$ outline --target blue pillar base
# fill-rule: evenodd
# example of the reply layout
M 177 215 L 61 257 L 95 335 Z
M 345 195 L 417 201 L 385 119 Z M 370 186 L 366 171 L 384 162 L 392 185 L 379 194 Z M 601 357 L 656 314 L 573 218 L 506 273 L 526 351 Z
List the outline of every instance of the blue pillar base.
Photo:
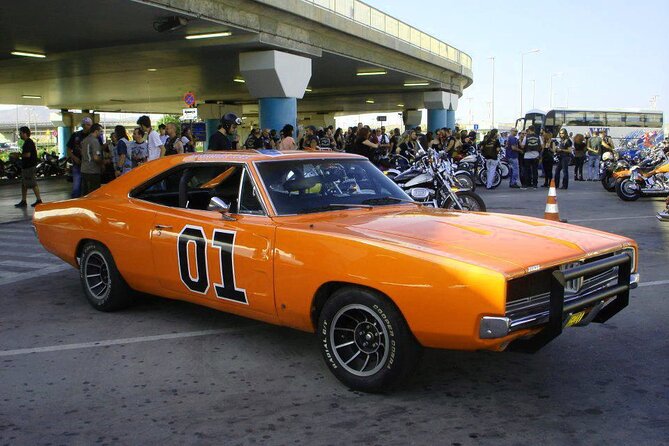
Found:
M 456 122 L 455 117 L 455 110 L 450 110 L 450 109 L 446 111 L 446 127 L 451 128 L 449 129 L 454 130 Z
M 212 135 L 218 130 L 218 126 L 221 120 L 218 119 L 206 119 L 205 122 L 206 134 L 207 138 L 203 144 L 204 150 L 208 150 L 208 145 Z
M 444 127 L 448 127 L 447 122 L 447 110 L 443 109 L 427 109 L 428 130 L 433 132 Z
M 260 127 L 263 129 L 273 129 L 278 132 L 282 129 L 284 125 L 289 124 L 293 126 L 297 130 L 297 98 L 259 98 L 259 113 Z
M 67 148 L 66 146 L 72 133 L 70 126 L 62 126 L 58 128 L 58 145 L 59 157 L 63 157 L 67 155 Z

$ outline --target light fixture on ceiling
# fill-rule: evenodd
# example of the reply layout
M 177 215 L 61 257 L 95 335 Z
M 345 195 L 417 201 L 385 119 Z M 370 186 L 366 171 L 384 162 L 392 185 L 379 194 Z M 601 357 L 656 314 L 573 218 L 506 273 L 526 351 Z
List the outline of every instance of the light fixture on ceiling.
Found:
M 312 89 L 308 87 L 306 89 L 305 87 L 305 92 L 312 92 Z
M 166 18 L 159 20 L 153 23 L 153 27 L 155 31 L 160 32 L 167 32 L 176 30 L 183 27 L 187 25 L 188 21 L 185 17 L 175 16 L 171 16 Z
M 38 95 L 22 95 L 22 98 L 25 99 L 42 99 L 42 96 Z
M 216 32 L 216 33 L 194 34 L 185 36 L 185 39 L 189 40 L 204 39 L 223 37 L 227 37 L 231 35 L 233 33 L 229 32 Z
M 241 83 L 245 83 L 245 80 L 244 79 L 240 77 L 237 77 L 233 79 L 233 82 Z
M 46 58 L 45 54 L 34 53 L 30 52 L 18 51 L 12 51 L 10 54 L 17 56 L 25 57 L 38 58 Z
M 367 71 L 361 71 L 356 73 L 357 76 L 369 76 L 384 75 L 388 74 L 386 70 L 371 70 Z
M 372 99 L 367 99 L 365 102 L 368 104 L 373 104 L 376 102 Z
M 395 105 L 398 107 L 404 107 L 404 104 L 399 104 Z
M 147 71 L 151 72 L 155 72 L 158 70 L 155 68 L 148 68 Z
M 429 86 L 429 82 L 423 81 L 415 81 L 413 82 L 406 82 L 404 83 L 404 87 L 425 86 Z

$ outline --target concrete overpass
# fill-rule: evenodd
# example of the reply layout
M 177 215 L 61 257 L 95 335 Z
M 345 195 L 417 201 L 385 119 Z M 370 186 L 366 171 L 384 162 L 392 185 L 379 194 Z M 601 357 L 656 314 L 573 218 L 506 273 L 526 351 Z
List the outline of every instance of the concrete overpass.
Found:
M 429 128 L 454 125 L 458 97 L 472 82 L 471 59 L 467 54 L 357 0 L 109 0 L 101 1 L 65 0 L 57 2 L 27 0 L 4 2 L 0 25 L 5 37 L 0 43 L 0 103 L 44 105 L 54 109 L 71 110 L 180 113 L 184 92 L 193 91 L 197 98 L 201 117 L 213 126 L 224 110 L 232 110 L 250 117 L 260 115 L 261 126 L 271 127 L 309 117 L 312 123 L 328 122 L 336 114 L 404 111 L 408 125 L 419 123 L 419 114 L 411 111 L 427 107 Z M 65 131 L 74 124 L 75 117 L 65 112 L 61 125 Z M 218 32 L 219 37 L 192 38 Z M 45 57 L 24 57 L 21 52 Z

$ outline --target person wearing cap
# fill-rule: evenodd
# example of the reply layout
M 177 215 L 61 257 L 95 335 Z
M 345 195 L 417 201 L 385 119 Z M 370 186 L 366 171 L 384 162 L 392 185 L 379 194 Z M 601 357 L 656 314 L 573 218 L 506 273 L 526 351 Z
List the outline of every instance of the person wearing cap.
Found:
M 219 130 L 210 136 L 207 150 L 216 151 L 226 151 L 235 150 L 229 136 L 236 134 L 237 126 L 241 124 L 241 119 L 233 113 L 228 113 L 221 117 Z
M 88 135 L 93 122 L 89 116 L 82 119 L 81 126 L 81 130 L 73 133 L 68 141 L 66 145 L 67 149 L 67 155 L 70 159 L 72 163 L 71 174 L 72 172 L 72 187 L 71 198 L 79 198 L 81 195 L 81 172 L 80 168 L 81 164 L 81 143 Z

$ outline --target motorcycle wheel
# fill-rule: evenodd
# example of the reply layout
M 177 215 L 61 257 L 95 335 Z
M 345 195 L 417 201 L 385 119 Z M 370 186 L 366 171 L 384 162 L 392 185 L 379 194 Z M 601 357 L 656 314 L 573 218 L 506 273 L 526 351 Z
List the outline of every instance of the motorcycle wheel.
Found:
M 602 185 L 604 189 L 610 192 L 614 192 L 615 190 L 616 179 L 614 178 L 610 175 L 605 175 L 601 180 Z
M 624 201 L 636 201 L 641 196 L 641 192 L 638 186 L 629 178 L 624 178 L 624 179 L 616 181 L 615 188 L 617 195 Z
M 477 180 L 478 185 L 486 186 L 487 180 L 487 168 L 483 168 L 479 173 Z M 501 184 L 502 180 L 499 169 L 497 169 L 493 180 L 492 189 L 496 188 Z
M 455 175 L 455 180 L 460 186 L 460 187 L 464 189 L 475 190 L 476 186 L 476 183 L 470 175 L 466 173 L 460 173 Z
M 507 163 L 500 163 L 499 166 L 499 171 L 500 169 L 502 179 L 507 179 L 510 174 L 510 170 Z
M 461 203 L 463 210 L 478 212 L 486 212 L 486 206 L 482 198 L 477 193 L 470 191 L 459 191 L 455 193 Z M 459 208 L 449 195 L 442 206 L 444 209 L 459 210 Z

